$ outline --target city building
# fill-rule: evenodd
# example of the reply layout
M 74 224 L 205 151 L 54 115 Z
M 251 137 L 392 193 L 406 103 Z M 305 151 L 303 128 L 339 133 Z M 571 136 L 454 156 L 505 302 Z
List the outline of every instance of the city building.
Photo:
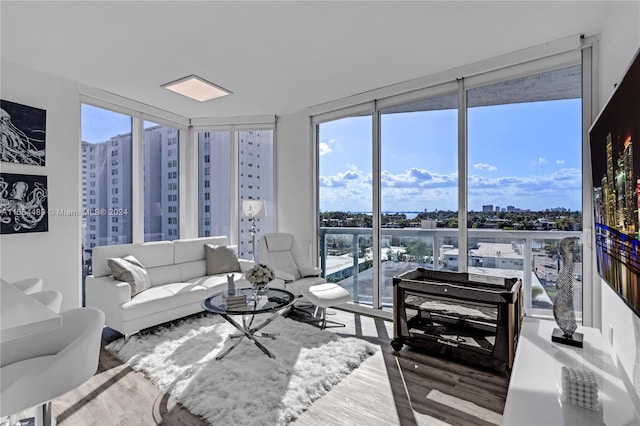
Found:
M 131 243 L 131 214 L 132 210 L 131 189 L 131 134 L 122 134 L 100 143 L 82 142 L 83 229 L 84 264 L 87 269 L 90 265 L 91 248 L 101 245 Z M 144 226 L 145 241 L 173 240 L 179 238 L 179 171 L 178 167 L 179 139 L 177 129 L 167 126 L 153 125 L 144 129 L 144 191 L 145 205 Z M 231 199 L 231 132 L 201 132 L 198 136 L 198 168 L 199 202 L 198 227 L 200 236 L 226 235 L 230 233 Z M 258 199 L 267 194 L 273 194 L 272 172 L 272 130 L 256 131 L 240 132 L 239 140 L 240 152 L 239 175 L 240 199 Z M 239 256 L 251 258 L 252 244 L 248 220 L 241 217 L 239 227 Z M 259 232 L 268 233 L 274 228 L 269 218 L 258 218 Z M 214 176 L 211 172 L 212 168 L 217 171 Z

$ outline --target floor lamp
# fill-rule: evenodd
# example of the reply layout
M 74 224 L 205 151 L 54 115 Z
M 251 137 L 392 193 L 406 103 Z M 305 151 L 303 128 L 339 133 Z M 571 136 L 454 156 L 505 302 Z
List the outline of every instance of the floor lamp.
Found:
M 256 223 L 256 218 L 265 217 L 266 215 L 266 204 L 264 200 L 242 200 L 242 212 L 244 216 L 248 217 L 251 222 L 250 232 L 252 236 L 252 259 L 255 263 L 255 245 Z

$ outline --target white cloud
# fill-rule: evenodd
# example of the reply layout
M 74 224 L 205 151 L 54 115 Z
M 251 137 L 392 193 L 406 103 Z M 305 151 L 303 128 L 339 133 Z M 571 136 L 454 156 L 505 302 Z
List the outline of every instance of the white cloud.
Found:
M 565 160 L 556 160 L 556 164 L 560 165 L 564 165 L 566 163 Z
M 532 166 L 536 166 L 545 164 L 547 163 L 547 159 L 543 157 L 538 157 L 537 159 L 532 161 L 531 164 Z
M 344 187 L 351 183 L 357 183 L 361 182 L 365 180 L 361 171 L 355 166 L 351 165 L 347 171 L 340 172 L 335 175 L 329 176 L 320 176 L 320 185 L 326 187 Z
M 483 163 L 475 163 L 473 167 L 478 170 L 492 171 L 496 171 L 497 169 L 498 168 L 494 166 L 489 164 Z
M 332 150 L 329 144 L 321 142 L 320 144 L 319 142 L 319 155 L 322 156 L 332 152 Z

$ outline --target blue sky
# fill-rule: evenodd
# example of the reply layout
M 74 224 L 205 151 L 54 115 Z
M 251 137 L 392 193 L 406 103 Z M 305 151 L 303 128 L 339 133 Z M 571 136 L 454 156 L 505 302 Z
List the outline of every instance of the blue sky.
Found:
M 559 207 L 581 210 L 581 102 L 578 98 L 566 100 L 522 103 L 472 108 L 468 110 L 469 179 L 469 208 L 478 212 L 486 203 L 503 207 L 510 205 L 523 209 L 540 210 Z M 423 112 L 384 114 L 382 120 L 382 211 L 457 210 L 458 163 L 457 140 L 457 110 L 440 110 Z M 366 115 L 320 124 L 320 211 L 371 211 L 371 117 Z
M 83 141 L 93 143 L 100 143 L 108 140 L 113 136 L 124 134 L 131 133 L 131 117 L 127 115 L 114 112 L 96 107 L 86 104 L 82 104 L 82 112 L 81 137 Z M 146 128 L 156 124 L 145 121 L 143 126 Z

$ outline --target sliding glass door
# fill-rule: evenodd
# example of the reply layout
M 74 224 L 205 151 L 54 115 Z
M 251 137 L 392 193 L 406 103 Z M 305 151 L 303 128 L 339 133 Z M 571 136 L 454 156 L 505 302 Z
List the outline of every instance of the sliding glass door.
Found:
M 435 233 L 437 228 L 457 229 L 458 195 L 458 134 L 457 92 L 446 95 L 381 110 L 380 161 L 381 165 L 380 184 L 381 207 L 380 226 L 380 250 L 381 272 L 380 299 L 383 307 L 392 306 L 392 278 L 406 271 L 417 268 L 457 270 L 457 264 L 447 264 L 446 254 L 457 249 L 457 234 Z
M 338 283 L 349 291 L 354 302 L 371 304 L 373 299 L 373 285 L 372 226 L 373 199 L 372 178 L 372 115 L 348 117 L 320 124 L 317 129 L 319 145 L 319 240 L 320 262 L 328 281 Z
M 529 308 L 550 310 L 552 306 L 560 264 L 558 242 L 570 232 L 582 232 L 582 132 L 581 65 L 576 65 L 470 89 L 467 93 L 468 143 L 468 256 L 469 272 L 498 276 L 518 276 L 527 282 Z M 576 311 L 582 311 L 582 257 L 579 251 L 575 256 L 574 299 Z

